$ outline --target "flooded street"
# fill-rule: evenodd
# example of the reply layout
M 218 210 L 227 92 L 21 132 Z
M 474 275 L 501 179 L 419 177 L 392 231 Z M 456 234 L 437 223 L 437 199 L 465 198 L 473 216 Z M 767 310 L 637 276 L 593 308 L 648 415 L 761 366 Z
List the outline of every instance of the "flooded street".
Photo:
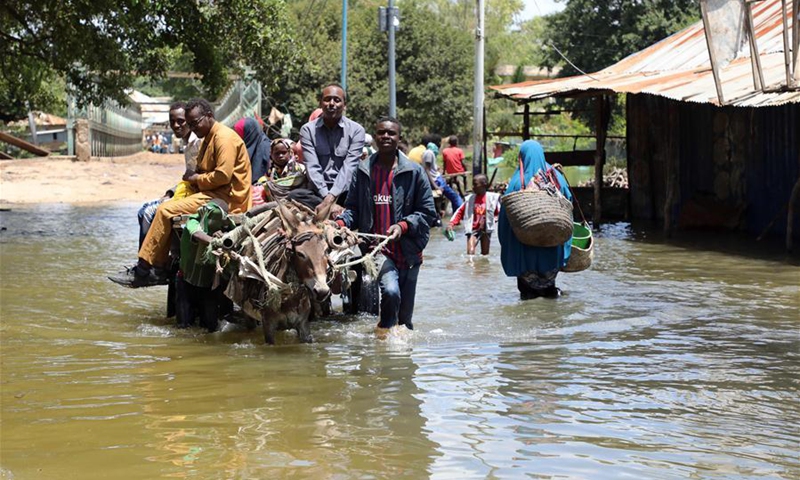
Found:
M 136 204 L 106 208 L 53 205 L 0 212 L 0 478 L 26 479 L 439 478 L 800 478 L 800 268 L 773 244 L 764 244 L 765 253 L 745 254 L 760 244 L 707 236 L 668 241 L 625 224 L 608 225 L 598 234 L 594 267 L 583 273 L 558 275 L 564 297 L 520 302 L 514 279 L 503 276 L 496 235 L 489 258 L 466 259 L 463 235 L 450 244 L 436 228 L 420 274 L 412 335 L 380 342 L 373 337 L 374 317 L 340 317 L 313 323 L 314 344 L 298 345 L 290 333 L 279 337 L 280 346 L 266 347 L 260 330 L 205 334 L 201 329 L 179 330 L 164 316 L 166 287 L 131 290 L 112 284 L 104 276 L 136 260 Z

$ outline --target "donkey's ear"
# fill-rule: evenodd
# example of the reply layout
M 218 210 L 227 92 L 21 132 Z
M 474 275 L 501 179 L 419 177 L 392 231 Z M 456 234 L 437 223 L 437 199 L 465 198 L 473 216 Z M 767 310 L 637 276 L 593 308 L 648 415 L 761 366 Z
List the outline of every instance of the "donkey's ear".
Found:
M 277 209 L 282 221 L 284 229 L 290 237 L 294 236 L 297 232 L 300 222 L 300 221 L 290 209 L 286 207 L 285 202 L 279 202 Z
M 318 223 L 326 221 L 330 218 L 330 213 L 334 204 L 333 202 L 328 204 L 326 208 L 316 211 L 314 218 L 314 223 Z

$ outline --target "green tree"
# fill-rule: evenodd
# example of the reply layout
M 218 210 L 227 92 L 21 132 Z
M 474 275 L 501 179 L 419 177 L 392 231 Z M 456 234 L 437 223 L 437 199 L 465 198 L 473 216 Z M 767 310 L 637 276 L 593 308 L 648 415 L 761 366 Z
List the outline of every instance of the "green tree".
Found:
M 699 20 L 699 5 L 697 0 L 613 0 L 602 2 L 590 0 L 567 0 L 564 10 L 549 17 L 543 39 L 543 59 L 546 66 L 563 65 L 562 76 L 577 75 L 578 71 L 565 61 L 565 57 L 584 72 L 591 73 L 602 69 L 662 39 L 694 22 Z
M 396 38 L 397 114 L 404 127 L 404 137 L 416 143 L 424 133 L 430 132 L 444 135 L 467 131 L 471 122 L 471 107 L 473 63 L 472 59 L 473 45 L 470 33 L 440 21 L 429 6 L 415 2 L 401 2 L 402 24 Z M 351 86 L 354 95 L 371 97 L 368 102 L 359 102 L 354 110 L 356 114 L 370 122 L 388 113 L 388 72 L 387 59 L 388 37 L 376 29 L 374 11 L 361 14 L 359 19 L 364 29 L 369 29 L 369 34 L 354 39 L 352 53 L 359 61 L 353 64 Z
M 528 45 L 518 37 L 519 28 L 517 18 L 523 9 L 525 3 L 521 0 L 493 0 L 485 2 L 485 40 L 484 60 L 485 78 L 487 83 L 499 83 L 499 79 L 495 74 L 496 67 L 502 63 L 509 63 L 516 64 L 522 60 L 517 54 L 527 50 Z M 475 0 L 416 0 L 417 3 L 428 8 L 438 17 L 439 21 L 469 33 L 474 40 L 474 34 L 477 23 L 476 4 Z
M 279 83 L 275 89 L 264 89 L 266 107 L 277 106 L 287 110 L 302 123 L 318 105 L 317 97 L 322 84 L 340 81 L 341 45 L 341 2 L 331 2 L 316 0 L 296 0 L 291 3 L 289 20 L 296 35 L 295 42 L 297 48 L 295 61 L 301 68 L 286 68 L 278 72 Z M 374 12 L 369 2 L 358 2 L 350 0 L 351 18 L 349 22 L 349 39 L 357 38 L 364 34 L 353 20 L 360 10 L 365 9 Z M 351 52 L 349 59 L 355 58 Z
M 169 75 L 165 78 L 154 78 L 140 76 L 135 79 L 132 88 L 140 91 L 149 96 L 161 97 L 168 96 L 178 100 L 187 100 L 192 98 L 201 97 L 206 93 L 201 80 L 197 76 L 187 72 L 191 72 L 193 59 L 191 54 L 185 53 L 174 56 L 169 68 L 170 72 L 176 72 L 176 74 Z
M 226 86 L 229 74 L 242 73 L 245 65 L 252 65 L 257 77 L 269 88 L 275 87 L 283 69 L 292 68 L 295 52 L 284 0 L 224 0 L 209 2 L 161 0 L 6 0 L 0 4 L 0 49 L 3 53 L 0 74 L 0 119 L 11 119 L 24 113 L 27 101 L 33 108 L 43 107 L 52 100 L 47 94 L 46 84 L 59 77 L 64 78 L 79 104 L 113 99 L 121 103 L 127 102 L 124 90 L 132 85 L 137 74 L 154 79 L 162 78 L 176 56 L 190 55 L 191 71 L 200 74 L 206 95 L 213 98 Z
M 548 17 L 541 42 L 543 65 L 548 67 L 561 66 L 560 77 L 581 74 L 575 67 L 587 73 L 599 71 L 699 20 L 700 14 L 698 0 L 610 0 L 602 3 L 589 0 L 567 0 L 564 10 Z M 617 96 L 612 101 L 611 131 L 615 133 L 624 132 L 625 119 L 623 109 L 624 98 Z M 576 115 L 589 125 L 594 125 L 594 109 L 588 100 L 567 100 L 558 101 L 563 106 L 589 112 Z
M 492 37 L 492 42 L 497 44 L 499 52 L 499 64 L 505 64 L 538 66 L 542 65 L 542 42 L 547 22 L 546 17 L 534 17 L 515 26 L 508 32 L 497 37 Z
M 397 112 L 404 129 L 404 136 L 416 142 L 425 131 L 446 134 L 468 132 L 471 124 L 473 53 L 472 33 L 448 21 L 428 2 L 408 0 L 397 2 L 401 12 L 401 29 L 396 36 Z M 298 43 L 304 45 L 303 68 L 292 71 L 283 77 L 280 88 L 270 93 L 277 103 L 285 105 L 295 115 L 304 119 L 316 106 L 320 86 L 326 82 L 339 82 L 341 58 L 341 2 L 323 2 L 312 0 L 302 0 L 293 4 L 293 20 L 298 36 Z M 377 8 L 387 2 L 379 0 L 350 0 L 348 14 L 348 97 L 347 116 L 363 124 L 369 130 L 376 119 L 388 113 L 388 91 L 387 34 L 379 31 L 377 23 Z

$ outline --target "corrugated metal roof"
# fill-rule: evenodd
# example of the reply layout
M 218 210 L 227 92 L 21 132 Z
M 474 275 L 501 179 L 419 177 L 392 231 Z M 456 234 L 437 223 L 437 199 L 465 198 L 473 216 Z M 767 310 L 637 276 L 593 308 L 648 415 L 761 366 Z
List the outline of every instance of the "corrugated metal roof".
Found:
M 61 117 L 51 114 L 39 111 L 34 111 L 34 121 L 37 126 L 63 126 L 67 124 L 67 120 Z M 16 121 L 10 122 L 7 125 L 15 127 L 23 127 L 27 128 L 29 125 L 29 120 L 27 118 Z
M 492 86 L 498 95 L 517 100 L 533 100 L 554 96 L 569 96 L 580 92 L 597 91 L 611 91 L 619 93 L 647 93 L 683 101 L 719 104 L 702 22 L 698 22 L 683 30 L 598 72 L 586 75 Z M 784 61 L 782 9 L 781 0 L 767 0 L 753 4 L 753 19 L 765 83 L 768 88 L 786 82 Z M 770 106 L 800 101 L 800 90 L 764 93 L 754 91 L 749 47 L 746 41 L 734 60 L 720 71 L 724 96 L 728 105 L 748 107 Z M 791 2 L 789 2 L 788 22 L 790 26 L 792 15 Z

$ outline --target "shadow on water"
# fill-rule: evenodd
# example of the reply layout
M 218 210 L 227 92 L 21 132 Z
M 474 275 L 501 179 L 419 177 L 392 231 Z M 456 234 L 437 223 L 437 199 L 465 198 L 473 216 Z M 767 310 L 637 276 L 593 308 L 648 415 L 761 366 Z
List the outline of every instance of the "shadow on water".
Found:
M 496 236 L 489 257 L 467 258 L 463 235 L 451 242 L 434 229 L 419 281 L 413 332 L 380 343 L 373 338 L 374 316 L 338 317 L 313 323 L 314 345 L 299 345 L 291 333 L 281 336 L 277 347 L 264 347 L 261 332 L 235 329 L 208 335 L 198 329 L 178 330 L 164 315 L 165 288 L 130 290 L 111 284 L 104 276 L 134 262 L 137 244 L 135 204 L 107 209 L 50 205 L 0 213 L 0 413 L 0 478 L 301 478 L 517 478 L 525 476 L 576 478 L 799 478 L 800 360 L 798 269 L 796 261 L 751 241 L 711 235 L 690 235 L 666 240 L 654 231 L 625 224 L 605 225 L 597 235 L 596 260 L 591 270 L 558 277 L 564 297 L 520 302 L 514 280 L 503 275 Z

